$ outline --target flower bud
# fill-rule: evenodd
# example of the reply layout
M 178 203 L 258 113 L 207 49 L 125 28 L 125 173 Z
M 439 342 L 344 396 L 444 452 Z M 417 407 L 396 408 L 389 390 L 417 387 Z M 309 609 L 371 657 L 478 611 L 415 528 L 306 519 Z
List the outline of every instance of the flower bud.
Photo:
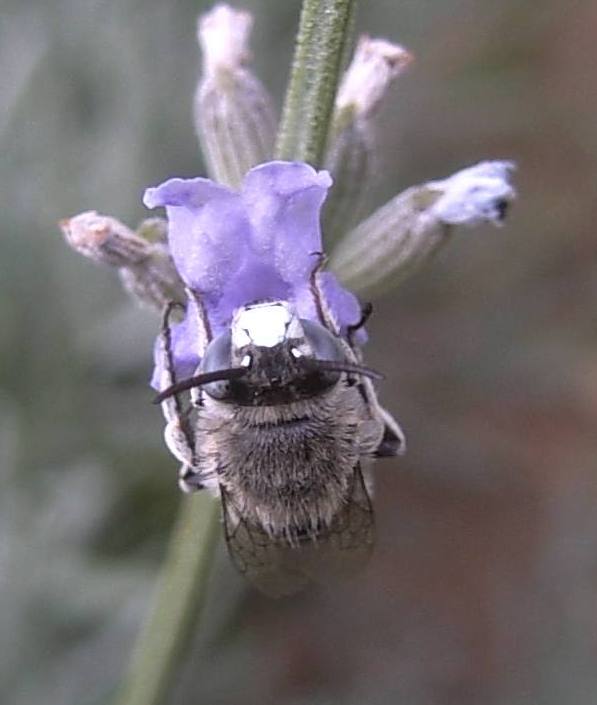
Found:
M 224 4 L 219 4 L 208 13 L 200 17 L 198 23 L 198 39 L 203 55 L 203 70 L 197 89 L 195 100 L 195 125 L 206 162 L 209 175 L 218 182 L 233 187 L 239 186 L 243 176 L 250 168 L 272 158 L 276 121 L 271 99 L 261 82 L 246 66 L 249 58 L 248 39 L 253 20 L 249 12 L 234 9 Z
M 352 61 L 345 73 L 338 91 L 325 166 L 333 174 L 334 184 L 324 215 L 324 227 L 328 244 L 342 236 L 358 220 L 373 176 L 377 171 L 377 154 L 374 116 L 391 84 L 412 61 L 412 55 L 401 46 L 384 40 L 361 36 Z
M 100 215 L 95 211 L 86 211 L 69 219 L 61 220 L 60 226 L 69 245 L 79 253 L 95 261 L 114 267 L 120 267 L 140 264 L 148 257 L 150 249 L 149 243 L 135 234 L 131 229 L 113 217 Z
M 453 225 L 473 226 L 485 221 L 501 226 L 508 205 L 515 197 L 515 191 L 509 180 L 515 164 L 508 161 L 487 161 L 462 170 L 448 178 L 413 187 L 396 196 L 361 223 L 340 242 L 332 254 L 330 265 L 342 283 L 361 294 L 392 288 L 434 253 L 448 238 Z
M 337 118 L 343 111 L 352 110 L 357 118 L 370 117 L 376 110 L 386 94 L 389 86 L 413 60 L 413 56 L 403 47 L 383 39 L 373 38 L 363 34 L 359 40 L 351 63 L 343 76 L 337 95 L 335 107 Z
M 136 299 L 143 304 L 161 310 L 168 301 L 185 301 L 184 286 L 175 268 L 165 243 L 160 240 L 160 227 L 155 221 L 152 228 L 157 241 L 152 242 L 137 234 L 115 218 L 101 215 L 94 211 L 88 211 L 61 221 L 60 226 L 69 245 L 79 253 L 97 262 L 116 268 L 126 290 Z M 141 232 L 145 228 L 149 233 L 147 220 L 141 226 Z

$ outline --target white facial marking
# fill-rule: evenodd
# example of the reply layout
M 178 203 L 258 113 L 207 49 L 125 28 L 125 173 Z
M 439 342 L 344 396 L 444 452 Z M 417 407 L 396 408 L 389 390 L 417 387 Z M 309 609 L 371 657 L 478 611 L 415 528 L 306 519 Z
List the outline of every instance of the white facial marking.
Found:
M 297 348 L 293 347 L 290 351 L 294 358 L 298 359 L 299 358 L 303 356 L 303 353 Z
M 246 356 L 245 354 L 240 363 L 241 367 L 249 367 L 251 363 L 251 356 L 247 354 Z
M 293 317 L 286 302 L 270 302 L 241 308 L 236 312 L 232 326 L 232 340 L 234 348 L 241 348 L 251 343 L 261 347 L 272 347 L 284 341 L 287 336 L 287 329 Z

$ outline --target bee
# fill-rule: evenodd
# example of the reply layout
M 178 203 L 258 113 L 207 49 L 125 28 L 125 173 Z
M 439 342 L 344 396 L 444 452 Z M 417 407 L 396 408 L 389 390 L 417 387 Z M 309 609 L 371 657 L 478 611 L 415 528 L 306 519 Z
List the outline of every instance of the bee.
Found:
M 352 574 L 367 561 L 374 542 L 374 517 L 366 476 L 374 457 L 399 455 L 404 449 L 404 437 L 397 423 L 379 404 L 371 381 L 380 375 L 364 366 L 351 337 L 367 316 L 342 337 L 326 307 L 320 308 L 321 322 L 299 318 L 291 302 L 280 300 L 260 301 L 242 306 L 234 313 L 229 330 L 212 339 L 208 321 L 198 296 L 189 290 L 189 300 L 199 320 L 201 362 L 196 375 L 186 380 L 176 380 L 172 358 L 169 318 L 172 306 L 166 310 L 162 330 L 163 373 L 157 402 L 161 403 L 167 423 L 165 437 L 169 448 L 182 463 L 178 483 L 186 493 L 206 488 L 221 498 L 226 546 L 235 565 L 258 589 L 272 596 L 289 595 L 312 581 L 324 581 Z M 184 407 L 182 395 L 190 390 L 191 405 Z

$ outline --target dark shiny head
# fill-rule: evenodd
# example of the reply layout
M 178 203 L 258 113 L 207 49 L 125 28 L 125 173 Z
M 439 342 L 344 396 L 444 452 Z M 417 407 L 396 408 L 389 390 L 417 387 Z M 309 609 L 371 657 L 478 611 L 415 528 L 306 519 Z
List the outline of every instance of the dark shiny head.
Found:
M 316 396 L 337 383 L 342 372 L 319 364 L 320 360 L 341 364 L 346 362 L 341 342 L 320 324 L 296 317 L 286 302 L 273 302 L 246 307 L 238 311 L 233 321 L 230 332 L 223 334 L 211 342 L 206 351 L 201 366 L 202 373 L 229 368 L 243 368 L 247 373 L 235 379 L 217 381 L 205 385 L 204 390 L 210 396 L 219 400 L 241 405 L 276 405 Z
M 217 400 L 238 405 L 270 405 L 283 404 L 317 396 L 337 384 L 342 374 L 377 378 L 381 376 L 370 369 L 347 362 L 342 341 L 317 322 L 297 318 L 287 302 L 275 301 L 244 306 L 235 313 L 230 330 L 214 339 L 208 346 L 203 357 L 199 372 L 195 377 L 179 382 L 162 391 L 154 401 L 158 403 L 175 394 L 201 386 L 207 395 Z

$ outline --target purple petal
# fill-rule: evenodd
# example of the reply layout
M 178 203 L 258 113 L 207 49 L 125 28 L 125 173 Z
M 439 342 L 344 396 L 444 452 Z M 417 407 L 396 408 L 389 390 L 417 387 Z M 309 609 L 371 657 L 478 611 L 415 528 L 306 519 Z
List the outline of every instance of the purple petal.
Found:
M 312 290 L 308 281 L 294 285 L 292 293 L 291 300 L 294 305 L 299 318 L 319 322 L 319 316 Z
M 294 304 L 301 319 L 318 320 L 319 316 L 310 284 L 310 276 L 318 261 L 313 254 L 321 252 L 320 210 L 331 182 L 329 174 L 317 171 L 303 163 L 271 162 L 254 168 L 246 175 L 240 195 L 207 179 L 173 179 L 146 191 L 144 202 L 149 207 L 166 206 L 169 223 L 169 247 L 178 271 L 187 285 L 202 297 L 214 337 L 229 328 L 233 313 L 239 307 L 259 300 L 274 299 L 287 300 Z M 175 375 L 178 380 L 193 375 L 200 362 L 199 339 L 195 312 L 189 304 L 189 311 L 182 322 L 172 326 L 172 353 Z M 319 274 L 323 293 L 343 334 L 360 319 L 361 313 L 357 299 L 342 287 L 330 272 Z M 159 342 L 156 348 L 156 364 L 152 385 L 157 388 L 164 383 Z M 365 343 L 367 334 L 359 330 L 357 340 Z
M 357 298 L 351 293 L 340 285 L 335 276 L 330 272 L 322 272 L 319 276 L 318 280 L 327 304 L 333 313 L 342 335 L 346 335 L 348 327 L 357 323 L 361 317 L 361 307 Z M 300 318 L 319 321 L 319 316 L 311 287 L 308 282 L 304 282 L 294 287 L 292 298 Z M 367 340 L 366 332 L 362 329 L 356 333 L 356 341 L 363 345 Z
M 190 305 L 182 322 L 171 325 L 171 349 L 174 368 L 174 373 L 176 380 L 182 380 L 193 375 L 199 364 L 200 360 L 198 346 L 197 315 Z M 150 385 L 159 392 L 162 387 L 161 378 L 164 371 L 162 344 L 159 337 L 154 344 L 154 369 Z
M 245 216 L 242 202 L 238 194 L 207 179 L 172 179 L 157 187 L 146 191 L 144 202 L 150 207 L 161 205 L 166 206 L 169 224 L 169 247 L 179 273 L 188 286 L 200 292 L 208 292 L 212 295 L 223 291 L 240 267 L 247 255 L 250 239 L 250 227 Z
M 357 298 L 350 292 L 341 286 L 333 273 L 329 272 L 323 272 L 319 277 L 320 285 L 328 304 L 334 312 L 341 327 L 343 334 L 348 326 L 356 324 L 361 317 L 361 307 Z
M 332 181 L 328 173 L 324 171 L 318 172 L 307 164 L 295 162 L 270 162 L 254 168 L 248 172 L 244 179 L 241 194 L 252 229 L 252 244 L 255 251 L 262 260 L 273 265 L 282 278 L 289 283 L 298 282 L 308 277 L 313 267 L 312 253 L 321 251 L 320 210 Z
M 231 190 L 208 179 L 199 177 L 191 179 L 172 178 L 155 187 L 146 189 L 142 200 L 146 207 L 153 208 L 160 206 L 182 206 L 189 209 L 199 210 L 210 200 L 226 197 L 235 194 Z
M 234 311 L 241 306 L 261 300 L 276 299 L 289 300 L 292 294 L 290 286 L 286 283 L 271 265 L 261 261 L 254 255 L 246 261 L 234 278 L 233 285 L 228 287 L 221 298 L 209 313 L 214 335 L 229 327 Z

